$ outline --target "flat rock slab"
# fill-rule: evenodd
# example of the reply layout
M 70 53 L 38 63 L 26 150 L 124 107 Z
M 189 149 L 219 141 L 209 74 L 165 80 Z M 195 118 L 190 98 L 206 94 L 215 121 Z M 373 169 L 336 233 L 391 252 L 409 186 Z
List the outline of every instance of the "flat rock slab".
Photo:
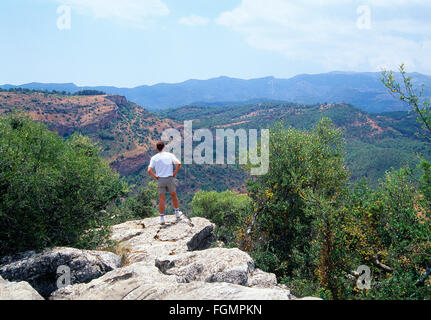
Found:
M 21 282 L 9 282 L 0 277 L 0 300 L 45 300 L 33 287 L 31 287 L 29 283 L 23 281 Z
M 253 260 L 248 254 L 238 249 L 213 248 L 201 251 L 188 252 L 156 259 L 155 265 L 164 273 L 168 275 L 176 275 L 181 282 L 188 283 L 192 281 L 217 282 L 224 282 L 242 285 L 246 285 L 249 277 L 255 269 Z
M 4 278 L 10 281 L 26 281 L 44 297 L 48 297 L 51 293 L 57 289 L 57 281 L 59 276 L 57 270 L 59 266 L 66 266 L 70 268 L 70 277 L 71 283 L 84 283 L 99 277 L 112 270 L 121 266 L 121 258 L 111 252 L 82 250 L 72 248 L 56 247 L 58 248 L 47 249 L 42 252 L 37 254 L 31 251 L 26 253 L 19 254 L 14 257 L 4 257 L 1 259 L 2 265 L 0 265 L 0 275 Z
M 289 291 L 278 288 L 252 288 L 229 283 L 215 283 L 194 282 L 186 284 L 180 285 L 173 291 L 167 294 L 162 297 L 163 300 L 291 300 Z
M 145 262 L 141 263 L 136 263 L 122 268 L 114 270 L 97 279 L 93 280 L 87 284 L 79 284 L 70 286 L 60 289 L 53 293 L 50 299 L 55 300 L 289 300 L 289 291 L 278 288 L 267 289 L 257 288 L 251 288 L 229 283 L 211 283 L 199 281 L 194 281 L 190 283 L 179 283 L 177 277 L 166 275 L 160 272 L 158 268 L 149 266 Z
M 145 299 L 145 292 L 154 296 L 157 292 L 162 293 L 170 290 L 176 286 L 177 281 L 175 276 L 168 276 L 163 274 L 154 266 L 149 266 L 144 262 L 132 264 L 128 266 L 114 270 L 97 279 L 92 280 L 90 283 L 73 285 L 62 288 L 54 292 L 49 299 L 54 300 L 132 300 Z
M 248 278 L 247 286 L 253 287 L 266 288 L 271 288 L 277 286 L 277 282 L 276 275 L 272 273 L 268 273 L 263 271 L 259 269 L 255 269 L 255 270 Z
M 111 235 L 111 240 L 119 242 L 126 241 L 138 235 L 142 234 L 145 227 L 143 224 L 143 220 L 138 220 L 134 221 L 130 221 L 117 225 L 111 227 L 112 234 Z
M 194 218 L 190 219 L 184 218 L 178 221 L 172 216 L 166 216 L 166 225 L 160 225 L 159 221 L 159 217 L 151 218 L 130 222 L 112 227 L 111 239 L 119 242 L 117 254 L 122 255 L 126 264 L 131 264 L 139 262 L 144 262 L 151 266 L 154 266 L 155 261 L 159 256 L 173 255 L 190 251 L 207 249 L 214 240 L 214 233 L 215 225 L 209 221 L 203 218 Z

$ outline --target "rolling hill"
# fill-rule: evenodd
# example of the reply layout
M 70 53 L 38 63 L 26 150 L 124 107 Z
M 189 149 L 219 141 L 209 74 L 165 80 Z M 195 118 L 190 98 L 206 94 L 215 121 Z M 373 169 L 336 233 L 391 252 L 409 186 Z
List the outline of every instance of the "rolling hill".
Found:
M 379 179 L 392 167 L 398 168 L 408 165 L 415 167 L 419 160 L 416 154 L 426 155 L 427 158 L 431 158 L 430 144 L 417 137 L 415 133 L 419 131 L 420 127 L 416 122 L 416 116 L 407 112 L 394 112 L 378 114 L 373 114 L 362 111 L 351 105 L 343 103 L 308 105 L 289 103 L 264 103 L 259 104 L 225 107 L 196 107 L 190 106 L 177 109 L 165 110 L 158 113 L 161 117 L 168 118 L 180 122 L 187 120 L 194 120 L 193 129 L 206 128 L 234 128 L 255 129 L 270 128 L 280 121 L 286 127 L 290 126 L 300 129 L 309 129 L 323 117 L 329 117 L 336 126 L 343 129 L 346 143 L 346 161 L 351 172 L 351 178 L 354 182 L 361 178 L 366 178 L 371 184 L 376 185 Z
M 76 132 L 80 132 L 89 136 L 100 144 L 102 156 L 108 160 L 114 168 L 124 175 L 134 172 L 144 166 L 159 135 L 164 129 L 179 126 L 174 121 L 162 119 L 149 112 L 121 96 L 109 95 L 79 96 L 72 96 L 57 94 L 50 94 L 39 92 L 24 93 L 0 92 L 0 113 L 6 113 L 14 110 L 28 114 L 32 119 L 46 123 L 51 129 L 66 137 Z
M 147 111 L 136 104 L 128 101 L 124 96 L 106 95 L 76 96 L 39 92 L 0 92 L 0 113 L 8 113 L 14 110 L 29 115 L 33 120 L 43 122 L 62 136 L 66 138 L 77 131 L 86 135 L 99 144 L 101 154 L 111 165 L 116 170 L 132 184 L 141 185 L 151 180 L 146 171 L 150 158 L 155 152 L 155 144 L 165 129 L 170 128 L 182 129 L 182 123 L 169 119 L 164 119 Z M 215 189 L 220 191 L 228 189 L 241 190 L 246 175 L 236 166 L 225 167 L 184 165 L 179 177 L 180 179 L 187 178 L 187 183 L 180 186 L 181 192 L 191 195 L 196 191 L 202 189 Z

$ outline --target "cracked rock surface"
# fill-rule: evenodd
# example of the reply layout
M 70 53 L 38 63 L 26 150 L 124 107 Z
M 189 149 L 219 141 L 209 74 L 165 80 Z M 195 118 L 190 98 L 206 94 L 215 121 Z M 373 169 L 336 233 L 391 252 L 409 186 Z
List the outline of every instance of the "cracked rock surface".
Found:
M 94 300 L 144 300 L 148 299 L 159 300 L 216 300 L 220 299 L 239 300 L 288 300 L 292 298 L 288 289 L 278 286 L 274 275 L 255 269 L 254 261 L 248 254 L 238 249 L 210 248 L 215 239 L 214 235 L 215 225 L 206 219 L 197 217 L 190 219 L 185 218 L 177 222 L 173 216 L 166 216 L 166 225 L 160 226 L 158 218 L 151 218 L 135 221 L 130 221 L 113 227 L 112 239 L 119 241 L 117 254 L 122 255 L 123 267 L 114 270 L 87 284 L 78 284 L 57 290 L 50 298 L 54 300 Z
M 216 246 L 214 233 L 215 225 L 206 219 L 197 217 L 190 219 L 184 217 L 179 222 L 172 216 L 167 216 L 165 225 L 160 225 L 158 217 L 126 222 L 112 227 L 111 239 L 117 242 L 116 254 L 99 251 L 86 251 L 68 248 L 48 249 L 42 256 L 29 253 L 0 260 L 0 274 L 12 275 L 16 278 L 25 276 L 37 291 L 41 292 L 36 280 L 40 275 L 40 271 L 49 272 L 56 268 L 59 259 L 64 263 L 66 251 L 71 266 L 76 266 L 71 285 L 54 291 L 52 286 L 41 294 L 52 300 L 288 300 L 295 299 L 288 288 L 278 284 L 275 275 L 255 268 L 254 260 L 246 253 L 238 249 L 230 249 Z
M 29 283 L 23 281 L 19 282 L 11 282 L 4 280 L 0 275 L 0 300 L 44 300 L 36 290 L 31 287 Z
M 82 250 L 72 248 L 59 247 L 47 249 L 42 252 L 37 254 L 33 251 L 19 254 L 15 256 L 7 256 L 0 259 L 0 275 L 5 279 L 9 281 L 23 281 L 27 282 L 43 296 L 48 297 L 53 291 L 57 290 L 57 280 L 59 276 L 57 272 L 58 267 L 62 266 L 66 266 L 70 268 L 70 275 L 71 283 L 85 283 L 97 278 L 114 269 L 120 267 L 121 263 L 121 258 L 110 252 Z

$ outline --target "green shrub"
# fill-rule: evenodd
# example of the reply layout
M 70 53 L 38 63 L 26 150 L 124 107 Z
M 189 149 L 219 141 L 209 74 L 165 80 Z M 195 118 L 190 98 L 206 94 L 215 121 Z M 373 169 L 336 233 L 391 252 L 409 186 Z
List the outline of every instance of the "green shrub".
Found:
M 227 191 L 219 193 L 215 191 L 205 192 L 207 191 L 200 191 L 195 194 L 191 203 L 194 216 L 198 216 L 206 218 L 216 224 L 218 238 L 228 244 L 232 244 L 236 243 L 238 233 L 242 226 L 249 210 L 251 210 L 251 200 L 247 195 L 238 193 L 231 191 Z
M 45 125 L 33 122 L 30 118 L 16 115 L 0 118 L 0 253 L 4 254 L 31 249 L 38 249 L 58 245 L 66 245 L 78 247 L 87 247 L 90 243 L 94 245 L 94 234 L 88 230 L 96 230 L 100 234 L 101 230 L 105 229 L 109 219 L 104 211 L 108 204 L 127 192 L 126 185 L 99 155 L 99 151 L 95 144 L 86 137 L 76 134 L 65 141 L 56 133 L 50 132 Z
M 144 187 L 142 187 L 137 190 L 135 195 L 129 197 L 121 204 L 117 206 L 112 207 L 109 211 L 113 219 L 112 223 L 117 224 L 125 222 L 125 221 L 141 219 L 156 216 L 157 212 L 155 205 L 155 201 L 157 200 L 158 196 L 158 189 L 156 181 L 151 181 Z

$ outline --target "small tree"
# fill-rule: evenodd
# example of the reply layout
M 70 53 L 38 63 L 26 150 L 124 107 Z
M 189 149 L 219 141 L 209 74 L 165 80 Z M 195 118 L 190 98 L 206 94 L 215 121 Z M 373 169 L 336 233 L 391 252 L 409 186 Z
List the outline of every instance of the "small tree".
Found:
M 245 241 L 246 248 L 254 251 L 259 267 L 275 273 L 280 277 L 293 277 L 319 281 L 322 287 L 329 290 L 331 296 L 335 298 L 339 296 L 336 280 L 338 275 L 344 268 L 340 265 L 343 261 L 337 245 L 341 221 L 339 209 L 348 175 L 343 162 L 343 149 L 342 132 L 334 127 L 329 119 L 322 119 L 317 127 L 310 131 L 302 131 L 291 128 L 286 129 L 279 125 L 270 132 L 270 168 L 267 174 L 248 182 L 248 190 L 256 206 L 254 216 L 254 230 L 248 230 Z
M 251 200 L 247 195 L 238 193 L 231 191 L 227 191 L 219 193 L 214 191 L 199 191 L 194 196 L 191 204 L 193 211 L 193 215 L 207 218 L 217 225 L 217 232 L 218 238 L 228 244 L 236 244 L 239 233 L 242 227 L 248 211 L 251 207 Z
M 67 245 L 79 247 L 87 247 L 95 244 L 92 230 L 103 230 L 108 222 L 105 209 L 109 203 L 128 192 L 127 186 L 99 155 L 99 149 L 89 138 L 76 134 L 65 141 L 56 133 L 49 131 L 44 124 L 34 122 L 28 117 L 11 115 L 0 119 L 0 252 L 4 254 L 59 245 Z
M 412 77 L 407 75 L 404 64 L 401 64 L 399 68 L 399 72 L 401 76 L 402 82 L 400 83 L 396 81 L 394 73 L 391 71 L 383 71 L 382 74 L 383 78 L 382 79 L 383 84 L 387 87 L 393 96 L 408 104 L 409 108 L 416 113 L 418 117 L 418 121 L 422 126 L 425 132 L 424 138 L 425 136 L 429 141 L 431 132 L 431 104 L 429 98 L 423 97 L 424 88 L 425 88 L 423 84 L 420 89 L 415 88 Z

